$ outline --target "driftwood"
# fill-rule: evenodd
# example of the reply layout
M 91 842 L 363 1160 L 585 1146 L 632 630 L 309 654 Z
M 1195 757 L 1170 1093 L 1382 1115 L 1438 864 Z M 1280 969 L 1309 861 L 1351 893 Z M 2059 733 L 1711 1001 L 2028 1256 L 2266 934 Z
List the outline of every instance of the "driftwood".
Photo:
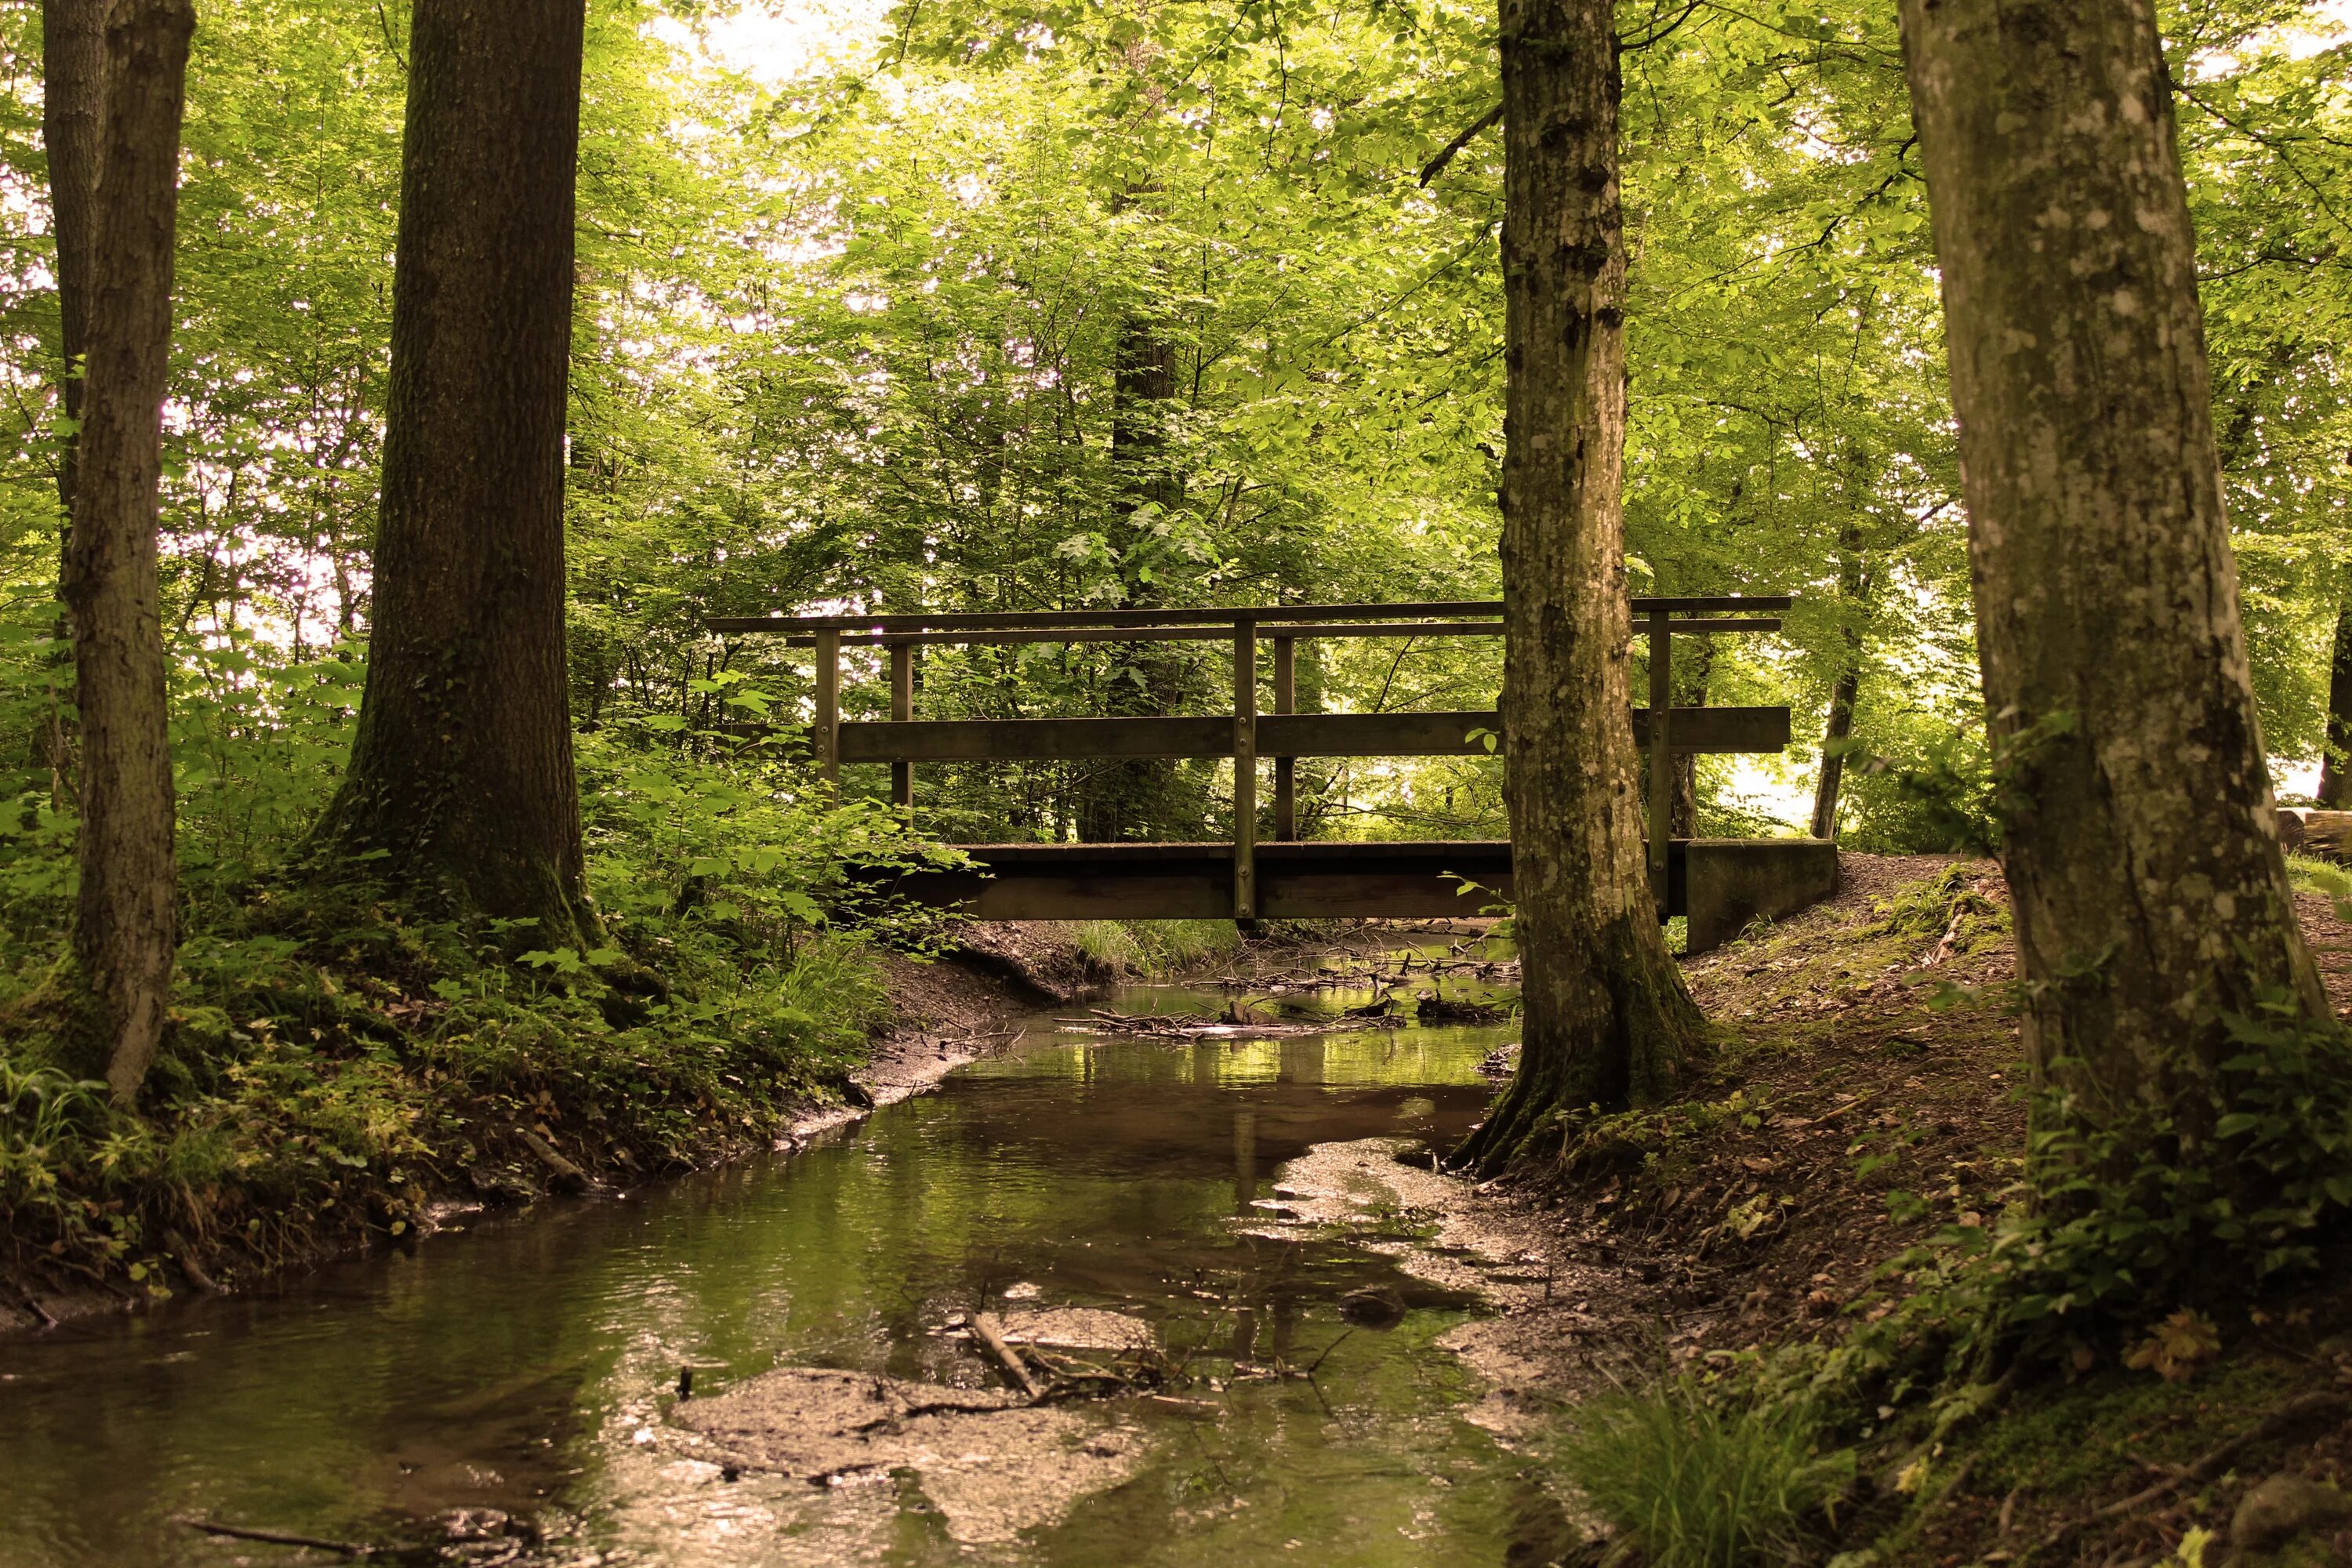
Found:
M 551 1172 L 559 1186 L 572 1191 L 583 1191 L 593 1184 L 587 1173 L 555 1149 L 552 1144 L 528 1127 L 520 1126 L 515 1129 L 519 1139 Z
M 227 1524 L 190 1517 L 179 1517 L 176 1521 L 184 1526 L 214 1536 L 332 1552 L 346 1557 L 359 1557 L 373 1554 L 377 1549 L 373 1546 L 290 1532 Z
M 968 1325 L 976 1342 L 982 1345 L 1018 1388 L 1034 1402 L 1044 1399 L 1046 1390 L 1023 1359 L 1003 1339 L 1001 1322 L 993 1313 L 977 1312 L 971 1317 Z

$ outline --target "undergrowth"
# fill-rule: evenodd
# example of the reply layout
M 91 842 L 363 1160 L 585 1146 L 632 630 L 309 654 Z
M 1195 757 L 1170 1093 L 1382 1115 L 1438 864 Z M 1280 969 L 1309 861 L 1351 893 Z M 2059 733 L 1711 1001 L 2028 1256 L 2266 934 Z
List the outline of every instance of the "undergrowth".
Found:
M 0 817 L 0 1280 L 58 1285 L 129 1280 L 144 1289 L 271 1266 L 321 1247 L 408 1234 L 437 1199 L 516 1199 L 587 1173 L 628 1178 L 688 1165 L 768 1138 L 797 1106 L 837 1091 L 887 1010 L 875 944 L 919 947 L 937 931 L 930 916 L 895 906 L 877 890 L 903 868 L 940 858 L 901 835 L 882 805 L 817 804 L 793 764 L 751 749 L 702 756 L 661 752 L 652 737 L 579 736 L 590 887 L 604 944 L 589 949 L 498 922 L 440 920 L 390 889 L 318 880 L 299 860 L 299 837 L 331 789 L 361 682 L 353 651 L 284 667 L 234 644 L 196 663 L 175 698 L 175 752 L 182 792 L 183 942 L 165 1041 L 136 1115 L 115 1110 L 47 1024 L 74 895 L 73 816 L 39 787 Z
M 1229 954 L 1241 945 L 1242 937 L 1234 921 L 1215 920 L 1143 921 L 1098 920 L 1076 922 L 1069 928 L 1073 940 L 1091 963 L 1116 974 L 1160 979 L 1183 973 Z
M 1562 1471 L 1593 1511 L 1612 1525 L 1618 1541 L 1637 1549 L 1645 1568 L 1749 1568 L 1807 1562 L 1855 1476 L 1855 1458 L 1851 1448 L 1823 1447 L 1817 1426 L 1801 1407 L 1727 1404 L 1685 1381 L 1674 1381 L 1646 1394 L 1605 1396 L 1581 1405 L 1570 1421 L 1558 1454 Z

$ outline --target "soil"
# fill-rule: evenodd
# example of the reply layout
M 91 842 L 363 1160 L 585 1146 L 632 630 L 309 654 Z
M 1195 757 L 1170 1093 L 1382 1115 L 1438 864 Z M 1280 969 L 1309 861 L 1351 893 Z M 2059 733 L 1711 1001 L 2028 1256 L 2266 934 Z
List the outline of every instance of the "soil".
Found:
M 1517 1256 L 1543 1288 L 1495 1292 L 1497 1314 L 1458 1330 L 1451 1342 L 1495 1384 L 1475 1417 L 1507 1436 L 1538 1437 L 1583 1397 L 1682 1373 L 1706 1378 L 1779 1344 L 1840 1339 L 1851 1323 L 1886 1313 L 1904 1283 L 1882 1266 L 1938 1228 L 1990 1223 L 2019 1173 L 2026 1128 L 2016 1026 L 1987 992 L 2015 976 L 2003 881 L 1991 861 L 1847 855 L 1838 897 L 1685 964 L 1691 989 L 1723 1030 L 1722 1050 L 1691 1103 L 1633 1121 L 1618 1142 L 1581 1154 L 1575 1169 L 1418 1198 L 1485 1254 Z M 2352 1268 L 2331 1268 L 2324 1284 L 2223 1330 L 2221 1352 L 2171 1382 L 2120 1365 L 2093 1365 L 2064 1385 L 2015 1389 L 1997 1412 L 1934 1447 L 1932 1501 L 1900 1541 L 1881 1540 L 1874 1568 L 2009 1562 L 2156 1568 L 2193 1528 L 2226 1541 L 2232 1513 L 2265 1478 L 2281 1473 L 2341 1484 L 2352 1470 Z M 1910 1507 L 1885 1476 L 1872 1508 L 1873 1465 L 1917 1455 L 1899 1417 L 1864 1447 L 1860 1515 L 1831 1546 L 1862 1548 Z M 2304 896 L 2298 911 L 2337 1009 L 2352 1016 L 2352 932 L 2324 897 Z M 2352 1527 L 2316 1521 L 2280 1554 L 2232 1557 L 2247 1563 L 2352 1563 Z

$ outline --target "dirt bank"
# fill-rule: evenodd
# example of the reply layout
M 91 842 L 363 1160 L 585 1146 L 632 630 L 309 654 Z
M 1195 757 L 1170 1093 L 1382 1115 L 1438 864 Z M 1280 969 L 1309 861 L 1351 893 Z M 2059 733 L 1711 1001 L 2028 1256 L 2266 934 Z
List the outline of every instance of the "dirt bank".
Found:
M 789 1149 L 933 1085 L 955 1068 L 1003 1041 L 1002 1026 L 1023 1014 L 1071 1000 L 1108 981 L 1059 927 L 975 924 L 961 930 L 957 948 L 931 961 L 888 953 L 878 957 L 892 1005 L 891 1020 L 874 1037 L 867 1059 L 832 1090 L 781 1100 L 761 1124 L 712 1131 L 698 1151 L 698 1163 L 711 1164 L 772 1148 Z M 80 1316 L 156 1309 L 176 1297 L 251 1288 L 290 1272 L 381 1247 L 428 1245 L 439 1221 L 488 1209 L 521 1207 L 544 1199 L 610 1194 L 658 1174 L 632 1161 L 626 1145 L 567 1137 L 557 1125 L 517 1130 L 514 1154 L 419 1173 L 425 1200 L 419 1222 L 389 1235 L 380 1226 L 336 1235 L 262 1259 L 228 1237 L 177 1245 L 158 1270 L 144 1269 L 137 1279 L 112 1273 L 95 1280 L 38 1264 L 0 1271 L 0 1333 L 39 1331 Z
M 2015 974 L 2004 885 L 1991 862 L 1847 856 L 1840 897 L 1687 964 L 1692 988 L 1724 1031 L 1723 1049 L 1688 1102 L 1615 1122 L 1609 1137 L 1539 1181 L 1456 1190 L 1447 1226 L 1521 1258 L 1543 1285 L 1506 1293 L 1497 1315 L 1458 1331 L 1453 1344 L 1496 1384 L 1478 1417 L 1507 1435 L 1537 1436 L 1591 1394 L 1680 1373 L 1708 1377 L 1790 1342 L 1838 1342 L 1854 1323 L 1884 1315 L 1910 1281 L 1883 1266 L 1938 1229 L 1996 1218 L 2019 1173 L 2025 1131 L 2016 1026 L 1987 991 Z M 1934 1499 L 1907 1541 L 1879 1544 L 1875 1568 L 2023 1561 L 2050 1564 L 2157 1564 L 2195 1531 L 2211 1532 L 2215 1567 L 2241 1505 L 2247 1546 L 2275 1533 L 2264 1514 L 2303 1477 L 2335 1484 L 2352 1471 L 2352 1288 L 2317 1282 L 2270 1312 L 2221 1326 L 2221 1348 L 2168 1382 L 2150 1371 L 2094 1363 L 2065 1385 L 2025 1389 L 1933 1451 Z M 1872 1466 L 1917 1439 L 1899 1424 L 1864 1438 L 1856 1522 L 1823 1548 L 1864 1549 L 1918 1490 L 1917 1472 L 1899 1496 Z M 2339 1010 L 2352 1003 L 2352 936 L 2326 899 L 2305 896 L 2299 913 Z M 2241 1554 L 2244 1563 L 2352 1563 L 2352 1529 L 2317 1521 L 2282 1556 Z M 2281 1473 L 2292 1478 L 2256 1499 L 2257 1485 Z

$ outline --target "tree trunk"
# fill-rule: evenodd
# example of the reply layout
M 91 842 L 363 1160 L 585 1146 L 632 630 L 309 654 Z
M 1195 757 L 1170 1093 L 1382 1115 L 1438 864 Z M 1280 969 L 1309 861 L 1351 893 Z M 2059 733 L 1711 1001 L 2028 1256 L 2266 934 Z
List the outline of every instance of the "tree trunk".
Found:
M 1811 828 L 1813 838 L 1836 838 L 1845 755 L 1843 745 L 1851 737 L 1864 653 L 1863 620 L 1868 616 L 1872 584 L 1862 556 L 1859 530 L 1851 526 L 1842 531 L 1840 566 L 1841 600 L 1844 617 L 1839 632 L 1843 658 L 1833 680 L 1825 721 L 1822 759 Z
M 1141 608 L 1165 603 L 1162 586 L 1141 556 L 1153 521 L 1181 503 L 1182 484 L 1168 470 L 1163 422 L 1178 389 L 1176 347 L 1154 319 L 1131 311 L 1121 325 L 1114 368 L 1109 459 L 1116 491 L 1111 542 L 1118 555 L 1128 605 Z M 1079 837 L 1086 842 L 1113 842 L 1152 836 L 1181 814 L 1176 770 L 1162 761 L 1099 762 L 1087 776 L 1077 813 Z M 1157 717 L 1174 712 L 1185 695 L 1186 666 L 1181 649 L 1169 643 L 1112 644 L 1110 657 L 1118 662 L 1103 710 L 1108 716 Z
M 419 0 L 414 10 L 383 479 L 367 680 L 348 774 L 315 834 L 320 847 L 349 874 L 385 877 L 461 914 L 539 921 L 533 945 L 572 942 L 588 924 L 564 652 L 564 459 L 584 0 Z
M 190 0 L 116 0 L 106 26 L 101 171 L 92 206 L 86 378 L 73 514 L 60 585 L 71 616 L 81 718 L 79 882 L 72 949 L 114 1100 L 130 1106 L 156 1055 L 165 1017 L 176 942 L 173 806 L 156 540 L 163 397 L 168 375 L 179 148 L 185 68 L 194 15 Z
M 1716 647 L 1712 636 L 1703 635 L 1685 640 L 1693 643 L 1692 652 L 1675 673 L 1673 688 L 1675 707 L 1704 707 L 1707 704 Z M 1696 837 L 1698 826 L 1696 778 L 1697 752 L 1685 751 L 1673 753 L 1675 772 L 1669 836 L 1680 838 Z
M 1502 714 L 1525 1013 L 1521 1067 L 1481 1128 L 1457 1151 L 1456 1161 L 1487 1171 L 1559 1140 L 1552 1112 L 1648 1101 L 1666 1094 L 1700 1040 L 1703 1023 L 1664 945 L 1648 879 L 1630 698 L 1631 620 L 1622 531 L 1625 264 L 1617 174 L 1618 78 L 1610 0 L 1502 0 L 1500 36 L 1507 157 L 1502 256 L 1506 289 L 1507 390 L 1501 548 L 1507 645 Z
M 2315 1017 L 2327 1006 L 2294 917 L 2254 709 L 2215 446 L 2189 217 L 2152 0 L 1902 0 L 1904 36 L 1942 277 L 1987 710 L 2005 779 L 2004 849 L 2028 1003 L 2021 1032 L 2037 1081 L 2061 1091 L 2066 1131 L 2130 1131 L 2166 1121 L 2190 1149 L 2210 1131 L 2225 1012 L 2253 1013 L 2264 994 L 2282 989 Z
M 2319 806 L 2336 810 L 2352 809 L 2352 597 L 2340 605 L 2334 636 L 2322 770 L 2315 799 Z
M 82 416 L 84 384 L 81 369 L 88 349 L 89 303 L 93 289 L 93 229 L 100 159 L 106 50 L 105 26 L 108 0 L 43 0 L 43 138 L 47 164 L 60 320 L 59 402 L 68 421 L 77 427 Z M 61 504 L 69 519 L 74 501 L 78 438 L 70 427 L 61 438 L 58 480 Z

